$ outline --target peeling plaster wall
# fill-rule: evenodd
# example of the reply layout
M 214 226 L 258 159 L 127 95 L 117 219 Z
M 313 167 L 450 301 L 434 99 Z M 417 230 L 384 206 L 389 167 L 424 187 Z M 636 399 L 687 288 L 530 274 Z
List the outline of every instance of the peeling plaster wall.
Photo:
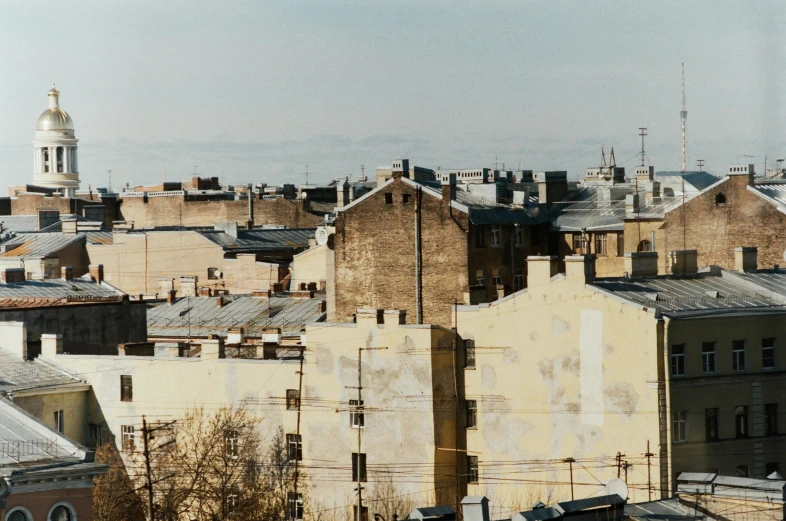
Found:
M 544 285 L 537 285 L 497 303 L 460 307 L 457 320 L 460 337 L 475 340 L 476 368 L 465 370 L 466 395 L 478 400 L 478 429 L 467 429 L 467 450 L 479 456 L 480 482 L 469 486 L 469 495 L 485 495 L 498 504 L 527 506 L 536 499 L 570 499 L 570 478 L 567 463 L 525 463 L 529 460 L 550 460 L 574 457 L 575 497 L 596 495 L 600 482 L 618 476 L 613 460 L 618 451 L 639 463 L 650 439 L 652 452 L 658 452 L 660 426 L 658 414 L 659 346 L 658 323 L 653 314 L 591 290 L 581 282 L 561 278 Z M 646 500 L 647 472 L 632 472 L 628 479 L 634 497 Z M 653 471 L 653 485 L 658 489 L 658 471 Z

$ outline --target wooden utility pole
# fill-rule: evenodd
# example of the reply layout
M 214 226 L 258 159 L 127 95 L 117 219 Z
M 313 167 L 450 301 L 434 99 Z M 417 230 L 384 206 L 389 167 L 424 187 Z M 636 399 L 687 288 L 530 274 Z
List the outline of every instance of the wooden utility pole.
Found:
M 297 449 L 301 449 L 300 427 L 301 419 L 302 393 L 303 369 L 305 347 L 300 347 L 300 368 L 298 372 L 299 376 L 297 411 L 297 420 L 296 435 Z M 301 450 L 296 450 L 294 466 L 294 499 L 297 505 L 298 481 L 299 475 L 298 468 L 299 462 L 298 453 Z
M 644 454 L 647 459 L 647 465 L 648 471 L 647 469 L 648 479 L 648 500 L 652 502 L 652 495 L 651 472 L 651 457 L 655 455 L 650 451 L 650 442 L 648 439 L 647 444 L 647 452 Z
M 622 458 L 624 455 L 620 452 L 619 451 L 616 455 L 617 476 L 618 480 L 621 476 L 622 464 Z
M 153 502 L 153 494 L 151 472 L 150 460 L 149 439 L 147 425 L 145 416 L 143 414 L 143 453 L 145 461 L 146 473 L 146 481 L 147 479 L 146 487 L 148 491 L 148 515 L 149 521 L 154 521 Z
M 571 494 L 571 500 L 574 500 L 574 487 L 573 474 L 572 463 L 575 462 L 575 459 L 571 457 L 564 459 L 563 462 L 569 463 L 570 480 Z

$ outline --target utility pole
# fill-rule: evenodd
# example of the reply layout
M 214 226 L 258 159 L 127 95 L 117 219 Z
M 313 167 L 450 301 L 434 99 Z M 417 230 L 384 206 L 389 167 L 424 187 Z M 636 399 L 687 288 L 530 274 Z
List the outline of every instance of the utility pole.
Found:
M 628 468 L 632 467 L 634 465 L 626 461 L 623 464 L 623 468 L 625 477 L 624 480 L 627 486 L 628 480 Z
M 647 459 L 647 463 L 648 485 L 648 501 L 652 501 L 652 495 L 651 472 L 651 457 L 655 455 L 650 451 L 650 442 L 648 439 L 647 444 L 647 452 L 644 454 Z
M 357 402 L 355 410 L 358 431 L 357 436 L 356 480 L 357 488 L 357 516 L 356 521 L 363 521 L 362 516 L 362 482 L 361 463 L 362 431 L 359 418 L 363 412 L 364 408 L 362 400 L 362 352 L 373 350 L 386 350 L 388 347 L 380 347 L 362 348 L 358 348 L 358 369 Z
M 574 491 L 573 472 L 572 465 L 574 461 L 575 463 L 575 459 L 571 457 L 567 458 L 562 461 L 565 462 L 569 463 L 570 480 L 571 494 L 571 500 L 574 500 Z
M 146 481 L 147 479 L 146 487 L 148 491 L 148 513 L 149 521 L 154 521 L 153 502 L 153 493 L 151 473 L 149 442 L 147 424 L 145 416 L 143 414 L 143 453 L 145 461 L 146 473 Z
M 300 430 L 301 418 L 302 394 L 303 368 L 305 347 L 304 346 L 300 348 L 300 368 L 298 372 L 299 378 L 298 390 L 297 413 L 296 440 L 298 448 L 302 447 L 301 442 Z M 299 476 L 298 467 L 299 462 L 298 453 L 296 450 L 294 466 L 294 484 L 293 488 L 294 490 L 295 502 L 298 502 L 298 480 Z
M 620 452 L 618 452 L 615 457 L 616 461 L 617 471 L 617 476 L 618 480 L 621 476 L 622 464 L 622 457 L 624 457 L 624 455 Z

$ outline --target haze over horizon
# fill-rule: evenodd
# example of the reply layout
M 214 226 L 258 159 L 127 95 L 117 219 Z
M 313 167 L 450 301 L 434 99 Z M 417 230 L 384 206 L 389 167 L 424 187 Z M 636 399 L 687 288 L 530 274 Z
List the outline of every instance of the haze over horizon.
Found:
M 47 106 L 47 93 L 54 73 L 62 107 L 73 117 L 78 140 L 81 188 L 105 186 L 110 168 L 114 187 L 191 178 L 192 174 L 221 177 L 223 183 L 303 183 L 307 164 L 312 183 L 360 173 L 361 163 L 372 177 L 375 167 L 405 157 L 426 168 L 469 168 L 501 166 L 539 170 L 566 170 L 573 179 L 600 162 L 600 146 L 615 147 L 618 166 L 635 167 L 640 146 L 638 127 L 648 127 L 647 156 L 658 171 L 680 169 L 680 62 L 686 68 L 688 168 L 695 169 L 697 159 L 705 159 L 705 169 L 721 176 L 729 164 L 754 162 L 758 171 L 786 154 L 783 124 L 786 69 L 782 26 L 786 20 L 786 5 L 780 2 L 637 2 L 545 3 L 504 1 L 470 2 L 179 2 L 3 2 L 0 11 L 0 188 L 32 182 L 32 140 L 37 117 Z

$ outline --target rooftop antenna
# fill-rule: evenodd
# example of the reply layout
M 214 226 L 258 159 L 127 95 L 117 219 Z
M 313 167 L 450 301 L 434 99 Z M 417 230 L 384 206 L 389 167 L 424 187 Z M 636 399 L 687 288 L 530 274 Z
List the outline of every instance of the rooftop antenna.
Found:
M 364 182 L 365 182 L 365 165 L 363 164 L 361 164 L 361 181 Z
M 639 130 L 639 134 L 641 138 L 641 167 L 645 166 L 645 145 L 644 138 L 647 134 L 647 128 L 645 127 L 640 127 Z
M 612 146 L 611 149 L 609 159 L 609 167 L 616 167 L 616 162 L 615 158 L 614 149 Z
M 111 177 L 112 171 L 110 168 L 108 171 L 107 169 L 108 175 L 108 192 L 111 193 L 112 193 Z
M 703 168 L 705 161 L 706 160 L 700 159 L 696 161 L 698 162 L 697 163 L 699 171 L 703 171 Z
M 498 156 L 495 156 L 495 170 L 499 169 L 498 168 Z
M 309 174 L 308 169 L 308 165 L 305 165 L 305 176 L 306 186 L 308 186 L 308 176 Z
M 686 129 L 687 111 L 686 104 L 685 85 L 684 62 L 682 62 L 682 79 L 681 83 L 682 87 L 682 107 L 680 112 L 681 124 L 682 152 L 682 161 L 681 172 L 684 173 L 687 167 L 686 161 Z
M 601 149 L 602 155 L 601 167 L 603 167 L 607 166 L 606 161 L 605 151 L 603 145 Z

